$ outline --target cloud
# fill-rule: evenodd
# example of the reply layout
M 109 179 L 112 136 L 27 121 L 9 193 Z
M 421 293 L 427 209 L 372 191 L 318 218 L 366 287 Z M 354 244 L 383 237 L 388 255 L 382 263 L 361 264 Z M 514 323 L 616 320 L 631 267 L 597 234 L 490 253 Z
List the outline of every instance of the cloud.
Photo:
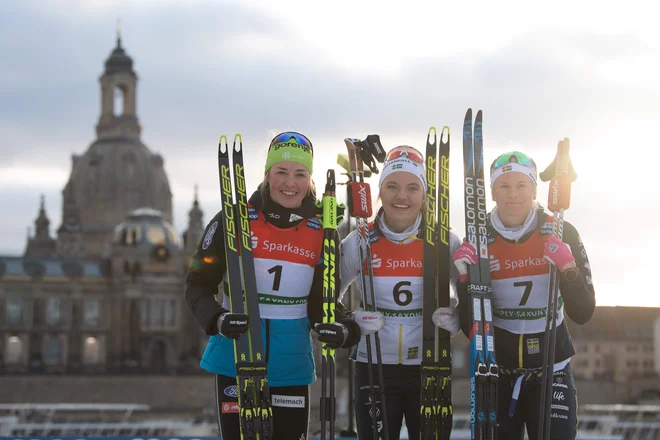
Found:
M 219 134 L 243 133 L 248 160 L 248 184 L 254 188 L 262 176 L 261 166 L 269 139 L 280 130 L 295 129 L 306 133 L 316 145 L 318 181 L 344 147 L 341 139 L 379 133 L 387 148 L 403 142 L 423 147 L 428 126 L 452 126 L 452 223 L 462 232 L 460 127 L 466 107 L 483 109 L 487 164 L 499 153 L 519 148 L 533 155 L 539 165 L 550 163 L 560 139 L 570 137 L 573 159 L 580 176 L 574 187 L 573 206 L 566 217 L 579 228 L 592 255 L 594 270 L 610 277 L 622 263 L 603 243 L 616 247 L 629 246 L 622 233 L 653 234 L 647 205 L 660 197 L 653 173 L 644 166 L 660 160 L 652 135 L 658 115 L 655 105 L 660 98 L 660 37 L 650 14 L 626 21 L 626 11 L 572 7 L 575 13 L 564 18 L 561 6 L 533 15 L 527 3 L 485 6 L 473 11 L 465 5 L 443 5 L 443 16 L 426 4 L 411 2 L 405 8 L 336 2 L 333 8 L 320 8 L 307 2 L 270 3 L 266 2 L 147 2 L 62 1 L 5 4 L 0 31 L 0 149 L 4 165 L 0 170 L 0 197 L 5 203 L 0 251 L 23 251 L 25 230 L 37 215 L 39 193 L 45 193 L 53 231 L 60 224 L 62 188 L 71 170 L 71 154 L 82 154 L 93 140 L 100 110 L 99 76 L 115 42 L 116 18 L 121 18 L 122 44 L 132 58 L 139 78 L 137 109 L 144 143 L 163 156 L 174 196 L 175 227 L 185 230 L 195 184 L 200 184 L 200 200 L 208 221 L 218 208 L 216 145 Z M 539 199 L 546 199 L 547 186 L 540 186 Z

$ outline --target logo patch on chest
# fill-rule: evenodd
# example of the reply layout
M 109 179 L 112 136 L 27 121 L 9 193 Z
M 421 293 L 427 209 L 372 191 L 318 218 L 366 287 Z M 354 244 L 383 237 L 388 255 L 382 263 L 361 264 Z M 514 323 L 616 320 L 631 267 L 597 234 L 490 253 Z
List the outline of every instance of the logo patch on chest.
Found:
M 528 354 L 532 355 L 533 354 L 539 354 L 540 352 L 540 343 L 538 338 L 530 338 L 532 339 L 527 339 L 527 350 Z

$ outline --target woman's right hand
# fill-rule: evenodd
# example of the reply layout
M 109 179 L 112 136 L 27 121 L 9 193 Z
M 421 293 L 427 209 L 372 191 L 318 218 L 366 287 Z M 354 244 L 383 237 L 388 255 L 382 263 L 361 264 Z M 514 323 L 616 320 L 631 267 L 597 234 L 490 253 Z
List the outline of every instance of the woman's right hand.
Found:
M 471 243 L 464 241 L 458 249 L 454 252 L 453 256 L 453 260 L 456 267 L 459 273 L 459 282 L 463 283 L 467 281 L 468 265 L 472 264 L 476 264 L 477 260 L 477 253 L 475 247 Z
M 249 328 L 248 321 L 248 316 L 245 314 L 226 312 L 218 316 L 217 325 L 219 334 L 231 339 L 237 339 L 242 335 L 247 332 Z

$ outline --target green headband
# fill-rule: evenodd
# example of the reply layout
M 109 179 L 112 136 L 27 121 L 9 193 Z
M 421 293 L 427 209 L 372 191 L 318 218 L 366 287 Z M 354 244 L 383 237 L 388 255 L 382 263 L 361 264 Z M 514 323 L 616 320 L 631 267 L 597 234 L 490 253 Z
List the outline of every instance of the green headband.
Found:
M 267 154 L 267 159 L 265 169 L 266 174 L 270 168 L 277 163 L 285 161 L 295 162 L 301 164 L 306 167 L 311 175 L 313 170 L 313 157 L 312 150 L 308 147 L 292 141 L 275 144 L 271 146 Z

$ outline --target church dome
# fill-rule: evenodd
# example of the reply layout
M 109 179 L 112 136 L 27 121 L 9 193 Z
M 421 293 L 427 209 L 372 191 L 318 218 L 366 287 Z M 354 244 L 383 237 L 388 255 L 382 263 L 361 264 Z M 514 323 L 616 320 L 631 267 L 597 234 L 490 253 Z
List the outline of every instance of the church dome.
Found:
M 100 139 L 92 143 L 83 155 L 74 159 L 74 165 L 70 179 L 64 192 L 70 191 L 79 208 L 79 221 L 83 231 L 111 232 L 115 226 L 124 221 L 126 214 L 140 207 L 148 206 L 163 213 L 165 221 L 172 221 L 172 196 L 162 156 L 153 153 L 137 138 L 118 138 Z
M 135 75 L 133 71 L 133 60 L 125 51 L 121 46 L 121 39 L 118 35 L 117 40 L 117 45 L 105 62 L 105 73 L 110 74 L 112 73 L 125 72 Z
M 181 250 L 181 244 L 180 239 L 176 231 L 172 225 L 164 219 L 163 213 L 154 209 L 145 207 L 132 211 L 126 215 L 125 221 L 120 224 L 115 228 L 113 236 L 113 245 L 126 246 L 157 252 L 156 258 Z

